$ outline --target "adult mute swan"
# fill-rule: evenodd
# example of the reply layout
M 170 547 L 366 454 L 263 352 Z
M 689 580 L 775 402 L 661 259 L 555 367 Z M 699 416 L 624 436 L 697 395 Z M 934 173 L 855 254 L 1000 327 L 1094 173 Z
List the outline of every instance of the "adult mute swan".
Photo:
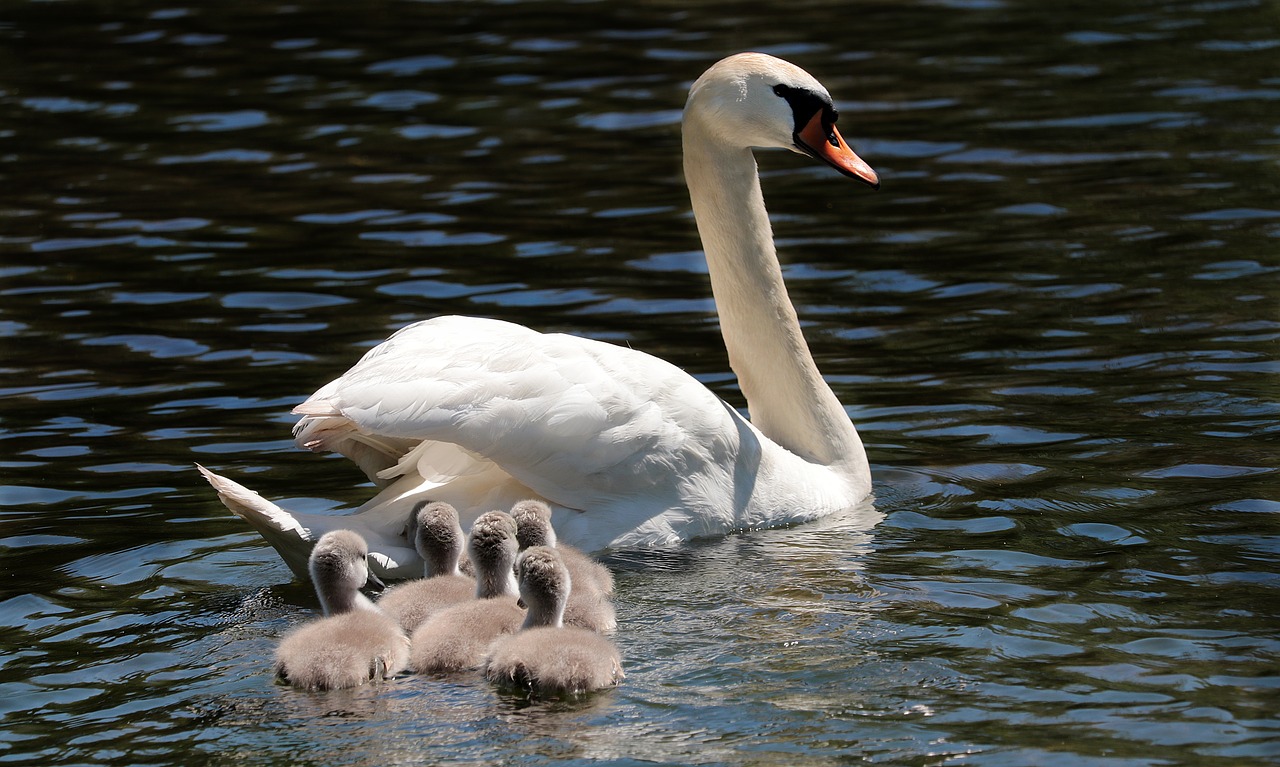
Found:
M 769 55 L 745 52 L 714 63 L 691 87 L 683 117 L 684 170 L 706 259 L 727 353 L 750 412 L 750 422 L 683 370 L 643 352 L 580 337 L 541 333 L 500 320 L 447 316 L 408 325 L 367 353 L 356 365 L 297 407 L 296 444 L 314 451 L 336 451 L 354 460 L 381 490 L 351 516 L 294 515 L 230 480 L 201 469 L 229 509 L 254 526 L 300 576 L 313 540 L 336 526 L 356 529 L 369 541 L 374 571 L 389 577 L 413 577 L 423 566 L 403 534 L 410 511 L 421 499 L 444 501 L 458 508 L 464 525 L 485 511 L 533 498 L 549 503 L 560 539 L 589 551 L 610 547 L 665 544 L 742 529 L 793 524 L 854 507 L 870 494 L 868 461 L 856 429 L 815 365 L 783 282 L 752 147 L 780 147 L 816 158 L 843 174 L 878 188 L 877 174 L 851 150 L 835 127 L 837 114 L 826 88 L 800 68 Z

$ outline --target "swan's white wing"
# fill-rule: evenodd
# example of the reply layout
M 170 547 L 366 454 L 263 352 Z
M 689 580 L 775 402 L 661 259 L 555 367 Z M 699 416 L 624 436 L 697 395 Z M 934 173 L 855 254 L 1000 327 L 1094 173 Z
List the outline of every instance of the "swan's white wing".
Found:
M 278 551 L 291 570 L 301 579 L 308 579 L 308 558 L 313 544 L 327 532 L 339 529 L 350 529 L 359 533 L 370 546 L 370 564 L 377 576 L 388 578 L 407 578 L 422 575 L 422 565 L 417 553 L 397 532 L 404 522 L 382 520 L 375 515 L 328 515 L 298 514 L 282 508 L 242 485 L 196 464 L 198 470 L 214 488 L 227 508 L 250 524 Z
M 491 462 L 543 497 L 568 508 L 585 509 L 641 499 L 655 512 L 688 502 L 688 484 L 724 485 L 730 493 L 743 421 L 688 373 L 650 355 L 602 342 L 565 335 L 539 333 L 514 324 L 477 318 L 445 317 L 409 325 L 366 354 L 349 372 L 322 388 L 294 411 L 305 416 L 294 430 L 300 444 L 318 450 L 352 438 L 395 445 L 424 440 L 449 444 L 415 457 L 425 478 Z

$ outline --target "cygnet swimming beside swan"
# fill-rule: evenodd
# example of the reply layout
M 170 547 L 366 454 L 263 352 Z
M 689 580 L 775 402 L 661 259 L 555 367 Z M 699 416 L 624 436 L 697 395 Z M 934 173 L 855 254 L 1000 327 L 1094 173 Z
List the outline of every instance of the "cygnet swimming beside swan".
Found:
M 489 644 L 500 635 L 517 631 L 525 619 L 525 611 L 517 605 L 518 592 L 514 574 L 514 565 L 518 552 L 515 522 L 507 512 L 491 511 L 480 516 L 473 525 L 468 541 L 468 551 L 476 571 L 476 599 L 442 609 L 431 616 L 414 631 L 411 638 L 410 667 L 421 673 L 448 673 L 477 668 L 482 664 Z
M 385 591 L 376 604 L 398 622 L 404 631 L 411 633 L 431 615 L 449 606 L 469 601 L 475 597 L 476 585 L 474 579 L 460 574 L 459 563 L 463 551 L 464 536 L 456 509 L 447 503 L 423 501 L 415 510 L 411 527 L 415 547 L 424 562 L 424 578 L 396 585 Z
M 552 510 L 545 502 L 531 499 L 516 503 L 510 511 L 517 524 L 517 537 L 521 551 L 534 546 L 546 546 L 556 548 L 569 571 L 576 591 L 593 589 L 606 596 L 613 595 L 614 581 L 611 571 L 602 563 L 575 547 L 559 541 L 552 524 Z
M 571 576 L 555 548 L 539 546 L 528 549 L 520 555 L 518 566 L 520 594 L 529 611 L 519 633 L 498 637 L 491 645 L 484 663 L 484 677 L 499 685 L 553 695 L 578 694 L 616 686 L 624 677 L 619 654 L 613 644 L 598 634 L 584 629 L 563 626 L 563 613 L 572 588 Z
M 276 651 L 275 668 L 277 675 L 295 687 L 311 691 L 354 687 L 372 681 L 394 676 L 406 668 L 409 652 L 409 641 L 395 620 L 386 615 L 358 590 L 370 579 L 367 544 L 357 533 L 346 530 L 328 532 L 318 541 L 309 558 L 309 571 L 325 615 L 292 631 L 283 638 Z
M 564 613 L 563 619 L 566 624 L 604 633 L 614 633 L 617 627 L 616 613 L 609 597 L 614 587 L 612 574 L 604 565 L 570 545 L 559 543 L 551 521 L 552 511 L 545 503 L 535 500 L 526 500 L 513 505 L 511 513 L 517 524 L 517 538 L 522 551 L 534 546 L 555 547 L 568 571 L 573 584 Z

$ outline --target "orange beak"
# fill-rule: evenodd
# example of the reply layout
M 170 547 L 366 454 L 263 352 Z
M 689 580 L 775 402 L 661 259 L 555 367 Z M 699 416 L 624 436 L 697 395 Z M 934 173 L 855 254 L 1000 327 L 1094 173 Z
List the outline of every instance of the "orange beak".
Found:
M 796 134 L 797 146 L 807 154 L 828 164 L 844 175 L 863 181 L 876 190 L 880 185 L 877 173 L 850 148 L 832 124 L 829 133 L 823 124 L 821 111 L 818 111 L 804 128 Z

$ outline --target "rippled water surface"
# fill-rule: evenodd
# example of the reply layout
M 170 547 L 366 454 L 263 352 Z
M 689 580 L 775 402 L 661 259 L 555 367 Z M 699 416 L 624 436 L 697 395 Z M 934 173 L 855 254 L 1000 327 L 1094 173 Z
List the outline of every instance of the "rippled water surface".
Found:
M 1267 2 L 1128 2 L 450 3 L 101 3 L 72 1 L 0 6 L 0 468 L 0 762 L 51 764 L 732 764 L 1223 765 L 1280 761 L 1280 480 L 1277 476 L 1280 262 L 1280 14 Z M 626 684 L 580 703 L 526 703 L 467 680 L 404 679 L 352 692 L 306 695 L 272 683 L 269 657 L 280 634 L 318 611 L 314 595 L 247 526 L 227 513 L 191 466 L 198 460 L 300 510 L 344 512 L 371 492 L 352 466 L 292 448 L 289 409 L 401 324 L 440 313 L 480 314 L 627 344 L 674 361 L 740 406 L 720 339 L 680 170 L 678 120 L 688 84 L 717 57 L 746 48 L 779 53 L 816 74 L 837 97 L 842 131 L 885 180 L 878 195 L 785 152 L 761 155 L 765 189 L 791 289 L 819 364 L 860 428 L 874 466 L 879 523 L 869 530 L 850 519 L 700 542 L 674 550 L 613 552 Z

